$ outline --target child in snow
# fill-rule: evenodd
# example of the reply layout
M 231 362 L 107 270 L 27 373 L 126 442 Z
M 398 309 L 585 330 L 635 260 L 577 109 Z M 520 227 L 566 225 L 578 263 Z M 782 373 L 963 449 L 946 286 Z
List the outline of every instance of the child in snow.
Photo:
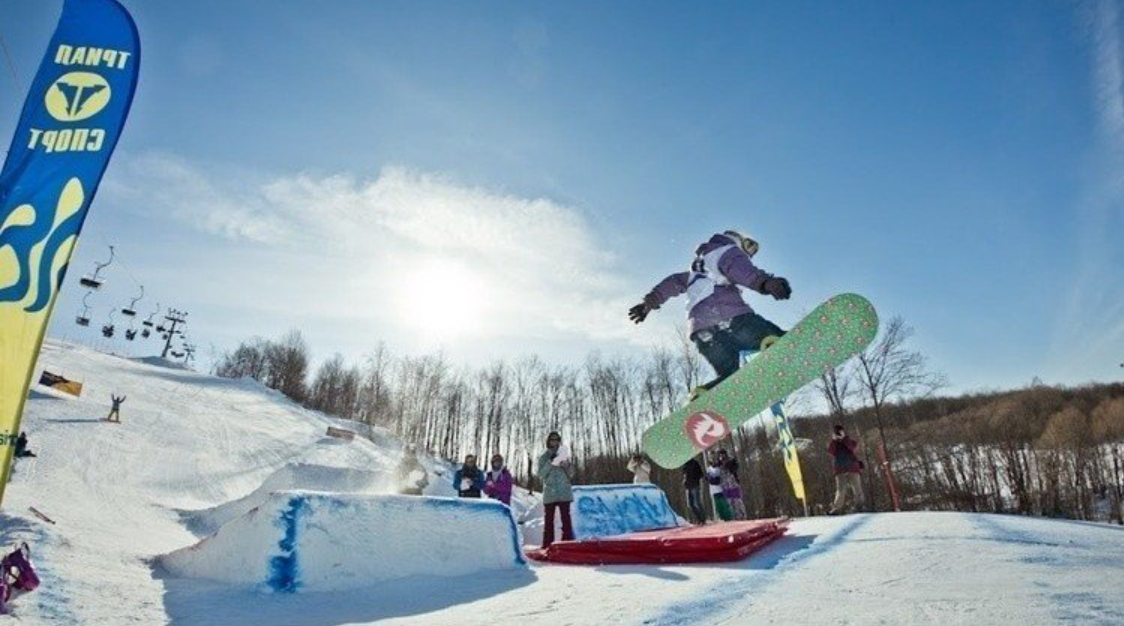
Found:
M 547 450 L 538 458 L 537 473 L 543 484 L 544 524 L 542 548 L 547 548 L 553 543 L 555 532 L 555 512 L 560 512 L 562 529 L 562 540 L 566 541 L 574 539 L 570 509 L 570 505 L 573 500 L 571 481 L 572 463 L 568 447 L 562 444 L 560 433 L 552 432 L 547 436 Z
M 764 339 L 783 335 L 784 331 L 752 310 L 742 297 L 741 286 L 783 301 L 791 297 L 792 290 L 787 280 L 770 274 L 756 267 L 751 260 L 760 247 L 755 240 L 736 231 L 729 230 L 715 235 L 697 248 L 690 271 L 670 275 L 654 287 L 639 304 L 630 309 L 628 317 L 638 324 L 644 321 L 650 312 L 657 309 L 670 299 L 683 294 L 687 295 L 690 338 L 715 371 L 718 377 L 700 388 L 710 389 L 738 370 L 740 351 L 760 351 Z
M 828 448 L 828 454 L 832 456 L 836 487 L 835 498 L 828 515 L 836 515 L 845 512 L 848 492 L 852 497 L 853 507 L 857 510 L 861 509 L 863 504 L 863 493 L 861 481 L 861 473 L 863 466 L 857 455 L 858 443 L 847 435 L 844 428 L 840 423 L 833 427 L 833 436 Z
M 716 454 L 710 456 L 710 462 L 706 472 L 707 480 L 711 496 L 714 502 L 715 511 L 719 519 L 723 521 L 730 521 L 732 518 L 732 513 L 728 502 L 725 497 L 722 485 L 722 464 Z
M 111 393 L 112 406 L 111 410 L 105 421 L 120 423 L 120 408 L 126 398 L 125 396 L 118 397 L 112 394 Z
M 403 495 L 422 495 L 425 488 L 428 484 L 427 472 L 418 459 L 416 446 L 412 444 L 406 444 L 403 455 L 395 473 L 398 492 Z
M 490 460 L 490 470 L 486 473 L 484 491 L 487 496 L 510 506 L 513 484 L 513 478 L 505 466 L 503 456 L 496 453 Z
M 747 520 L 747 514 L 744 503 L 742 490 L 738 476 L 739 464 L 723 449 L 719 449 L 717 454 L 721 470 L 721 482 L 724 497 L 728 503 L 734 520 Z
M 633 484 L 651 484 L 651 467 L 642 454 L 634 454 L 631 458 L 627 465 L 627 469 L 633 474 Z
M 461 468 L 454 473 L 453 482 L 454 487 L 457 489 L 459 497 L 470 498 L 481 498 L 484 485 L 484 473 L 477 467 L 476 456 L 470 454 L 465 457 L 465 461 Z

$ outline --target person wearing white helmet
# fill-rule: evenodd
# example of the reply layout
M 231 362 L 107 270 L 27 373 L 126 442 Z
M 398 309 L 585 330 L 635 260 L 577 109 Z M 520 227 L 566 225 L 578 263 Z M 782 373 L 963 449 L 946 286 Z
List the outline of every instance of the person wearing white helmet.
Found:
M 689 330 L 691 339 L 716 372 L 717 378 L 701 386 L 708 390 L 738 370 L 741 351 L 756 351 L 766 347 L 769 341 L 784 334 L 784 330 L 755 312 L 744 299 L 741 288 L 747 288 L 778 300 L 788 300 L 793 291 L 785 278 L 775 276 L 757 267 L 752 260 L 759 250 L 758 241 L 740 231 L 728 230 L 714 235 L 696 249 L 690 270 L 670 275 L 654 287 L 641 302 L 629 310 L 629 318 L 639 325 L 651 313 L 670 299 L 683 294 L 687 295 Z

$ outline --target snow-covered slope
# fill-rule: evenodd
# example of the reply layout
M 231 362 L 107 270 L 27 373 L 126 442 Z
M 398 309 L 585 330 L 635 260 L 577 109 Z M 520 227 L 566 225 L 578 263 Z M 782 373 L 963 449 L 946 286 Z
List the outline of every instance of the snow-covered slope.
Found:
M 399 460 L 400 443 L 390 432 L 376 432 L 376 440 L 347 443 L 324 436 L 327 425 L 339 423 L 297 406 L 251 382 L 222 380 L 149 362 L 130 361 L 51 341 L 45 349 L 40 365 L 86 383 L 82 399 L 68 399 L 40 389 L 29 403 L 24 425 L 38 458 L 20 460 L 0 518 L 0 540 L 30 540 L 44 586 L 17 601 L 14 610 L 23 623 L 108 624 L 324 624 L 390 622 L 438 624 L 773 623 L 971 623 L 975 624 L 1124 623 L 1124 532 L 1120 528 L 1060 521 L 952 513 L 912 513 L 795 520 L 788 536 L 745 562 L 724 565 L 659 567 L 621 566 L 595 568 L 545 565 L 437 580 L 413 576 L 354 590 L 277 594 L 225 583 L 163 575 L 156 557 L 196 544 L 202 535 L 268 501 L 273 489 L 326 489 L 338 480 L 340 492 L 374 491 Z M 109 409 L 109 393 L 127 395 L 120 426 L 99 421 Z M 469 542 L 483 541 L 468 520 L 454 527 Z M 27 514 L 28 505 L 37 507 L 59 522 L 54 527 Z M 347 551 L 349 536 L 332 536 L 332 543 Z M 534 510 L 533 500 L 523 495 L 518 508 Z

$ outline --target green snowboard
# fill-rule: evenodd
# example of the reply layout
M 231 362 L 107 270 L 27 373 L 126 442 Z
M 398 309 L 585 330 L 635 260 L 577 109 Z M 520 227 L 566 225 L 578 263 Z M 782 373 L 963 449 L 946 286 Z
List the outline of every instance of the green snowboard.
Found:
M 873 307 L 864 297 L 854 294 L 840 294 L 820 305 L 771 346 L 723 382 L 647 429 L 642 438 L 643 451 L 658 465 L 668 469 L 681 467 L 687 460 L 720 441 L 744 423 L 812 381 L 831 368 L 842 364 L 869 345 L 877 333 L 878 319 Z

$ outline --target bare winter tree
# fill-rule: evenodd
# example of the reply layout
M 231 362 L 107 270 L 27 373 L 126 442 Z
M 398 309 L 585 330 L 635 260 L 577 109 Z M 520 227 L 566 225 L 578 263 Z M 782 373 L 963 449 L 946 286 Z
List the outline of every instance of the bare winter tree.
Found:
M 891 468 L 891 455 L 886 438 L 886 406 L 888 402 L 919 396 L 928 396 L 948 383 L 943 375 L 928 369 L 926 355 L 909 347 L 908 343 L 914 332 L 901 316 L 895 316 L 886 323 L 876 341 L 858 356 L 857 377 L 861 392 L 872 407 L 878 432 L 884 467 L 889 483 Z

